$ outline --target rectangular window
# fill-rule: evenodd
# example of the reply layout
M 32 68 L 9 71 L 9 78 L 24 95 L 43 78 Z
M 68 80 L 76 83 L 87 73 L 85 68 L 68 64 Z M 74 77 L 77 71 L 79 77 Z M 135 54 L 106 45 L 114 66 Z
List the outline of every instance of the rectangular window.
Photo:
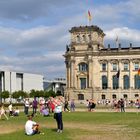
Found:
M 85 89 L 86 87 L 86 78 L 80 78 L 80 81 L 81 89 Z
M 107 66 L 104 62 L 102 65 L 102 71 L 106 71 L 107 67 Z
M 112 64 L 113 70 L 114 71 L 118 70 L 117 69 L 117 64 L 115 63 Z
M 139 63 L 134 63 L 134 70 L 138 70 L 139 68 Z
M 124 63 L 124 69 L 125 71 L 129 70 L 129 68 L 128 63 Z
M 23 92 L 23 74 L 21 73 L 16 73 L 16 90 L 19 91 L 17 90 L 22 90 Z

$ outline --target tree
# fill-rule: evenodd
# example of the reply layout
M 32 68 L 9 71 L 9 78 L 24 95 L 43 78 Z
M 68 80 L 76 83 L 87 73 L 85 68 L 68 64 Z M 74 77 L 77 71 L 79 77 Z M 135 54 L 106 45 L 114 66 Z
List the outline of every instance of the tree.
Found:
M 26 98 L 28 97 L 28 93 L 24 91 L 20 91 L 22 90 L 18 91 L 17 91 L 20 96 L 21 97 L 23 98 L 21 99 Z
M 62 96 L 61 91 L 59 89 L 56 93 L 56 96 Z
M 48 91 L 45 90 L 44 93 L 44 97 L 47 98 L 49 97 L 49 95 Z
M 37 89 L 36 93 L 37 92 L 38 97 L 44 97 L 44 93 L 46 93 L 42 90 L 38 91 Z
M 32 89 L 30 92 L 30 97 L 44 97 L 45 93 L 43 90 L 36 90 Z
M 55 92 L 53 90 L 49 90 L 51 91 L 48 91 L 48 96 L 51 97 L 51 96 L 54 97 L 56 96 Z
M 32 89 L 29 94 L 30 97 L 37 97 L 36 91 L 33 89 Z
M 10 95 L 9 91 L 4 91 L 2 92 L 1 93 L 1 98 L 3 98 L 4 99 L 4 103 L 6 98 L 9 98 L 9 93 Z
M 23 91 L 15 91 L 14 93 L 13 91 L 12 97 L 16 99 L 18 99 L 20 96 L 23 100 L 23 98 L 29 97 L 28 96 L 27 92 Z
M 14 99 L 18 99 L 20 96 L 18 92 L 19 91 L 16 91 L 12 93 L 12 96 Z

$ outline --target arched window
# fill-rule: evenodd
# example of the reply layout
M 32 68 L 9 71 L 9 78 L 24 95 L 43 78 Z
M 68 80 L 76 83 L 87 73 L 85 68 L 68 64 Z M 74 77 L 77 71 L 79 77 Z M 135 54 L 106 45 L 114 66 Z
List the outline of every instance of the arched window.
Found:
M 80 37 L 81 36 L 77 35 L 77 43 L 80 43 Z
M 135 75 L 134 77 L 135 81 L 135 89 L 140 89 L 140 76 L 139 75 Z
M 118 89 L 119 87 L 119 77 L 118 79 L 116 75 L 113 75 L 112 79 L 113 85 L 113 89 Z
M 82 94 L 78 94 L 78 100 L 84 100 L 84 95 Z
M 114 99 L 118 98 L 117 97 L 116 94 L 113 94 L 112 97 Z
M 86 41 L 86 37 L 87 36 L 83 35 L 83 41 L 86 42 L 87 40 Z
M 85 72 L 88 71 L 88 65 L 85 63 L 80 63 L 79 66 L 79 71 Z
M 108 76 L 104 75 L 102 77 L 102 89 L 107 89 L 108 86 L 107 77 Z
M 129 77 L 128 75 L 124 75 L 123 77 L 123 81 L 124 89 L 129 89 L 130 86 Z

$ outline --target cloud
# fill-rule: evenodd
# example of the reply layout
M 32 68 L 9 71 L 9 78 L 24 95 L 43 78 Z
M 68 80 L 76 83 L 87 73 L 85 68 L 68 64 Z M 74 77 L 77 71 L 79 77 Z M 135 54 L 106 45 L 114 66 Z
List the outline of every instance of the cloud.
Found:
M 96 5 L 88 5 L 86 1 L 64 0 L 24 0 L 4 0 L 0 2 L 0 20 L 1 18 L 0 27 L 0 68 L 10 69 L 10 70 L 40 73 L 50 78 L 58 76 L 65 76 L 65 68 L 64 59 L 62 55 L 65 53 L 65 46 L 70 43 L 70 34 L 68 31 L 74 26 L 87 25 L 87 21 L 86 14 L 88 8 L 91 9 L 91 13 L 93 13 L 93 24 L 96 24 L 103 29 L 106 34 L 105 43 L 113 42 L 118 34 L 120 41 L 125 43 L 123 44 L 127 46 L 125 42 L 132 42 L 136 47 L 140 42 L 140 37 L 139 27 L 138 23 L 140 22 L 140 12 L 139 8 L 140 2 L 139 0 L 135 0 L 119 1 L 113 5 L 109 3 L 99 4 L 96 8 Z
M 94 7 L 94 10 L 91 5 L 91 11 L 93 14 L 93 23 L 95 23 L 100 26 L 103 27 L 104 31 L 105 29 L 109 29 L 117 27 L 131 26 L 131 27 L 139 29 L 139 25 L 136 23 L 140 22 L 140 8 L 139 10 L 140 1 L 138 0 L 133 0 L 121 1 L 121 0 L 116 3 L 112 4 L 113 3 L 107 3 L 107 2 L 102 5 L 103 4 L 98 5 L 98 7 Z
M 127 40 L 136 42 L 140 42 L 140 31 L 135 29 L 130 29 L 127 27 L 123 27 L 121 28 L 115 28 L 111 30 L 105 31 L 106 37 L 106 39 L 112 39 L 113 40 L 114 38 L 114 41 L 117 35 L 120 39 L 124 40 Z
M 19 0 L 9 0 L 3 1 L 4 0 L 0 1 L 0 17 L 6 19 L 16 20 L 27 21 L 33 20 L 37 18 L 45 17 L 47 18 L 49 14 L 54 14 L 57 9 L 61 10 L 60 9 L 62 8 L 71 6 L 77 3 L 75 0 L 68 0 L 70 1 L 62 0 L 61 1 L 55 0 Z

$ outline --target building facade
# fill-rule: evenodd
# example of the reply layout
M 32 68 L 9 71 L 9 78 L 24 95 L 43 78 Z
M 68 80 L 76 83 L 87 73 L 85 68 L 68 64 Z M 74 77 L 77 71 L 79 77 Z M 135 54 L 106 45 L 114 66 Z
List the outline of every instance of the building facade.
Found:
M 102 100 L 107 99 L 111 100 L 115 98 L 118 99 L 122 98 L 126 98 L 129 100 L 136 100 L 140 95 L 140 76 L 138 75 L 138 71 L 140 67 L 140 47 L 133 47 L 130 42 L 130 47 L 122 48 L 120 43 L 117 48 L 111 48 L 109 44 L 107 48 L 104 45 L 104 38 L 105 34 L 104 34 L 103 30 L 96 26 L 81 26 L 79 27 L 74 27 L 70 29 L 71 37 L 71 43 L 66 46 L 66 51 L 64 57 L 65 57 L 66 71 L 67 86 L 66 87 L 65 96 L 69 99 L 84 100 L 92 98 L 96 100 Z
M 42 75 L 27 73 L 16 72 L 6 71 L 0 71 L 0 91 L 5 91 L 5 90 L 10 92 L 11 93 L 15 91 L 19 91 L 20 90 L 28 92 L 33 89 L 38 90 L 43 90 L 43 77 Z
M 56 94 L 58 91 L 62 94 L 60 95 L 64 95 L 64 91 L 66 87 L 66 79 L 64 78 L 56 78 L 53 80 L 46 80 L 42 83 L 44 83 L 44 90 L 48 90 L 47 91 L 51 90 L 55 92 Z

